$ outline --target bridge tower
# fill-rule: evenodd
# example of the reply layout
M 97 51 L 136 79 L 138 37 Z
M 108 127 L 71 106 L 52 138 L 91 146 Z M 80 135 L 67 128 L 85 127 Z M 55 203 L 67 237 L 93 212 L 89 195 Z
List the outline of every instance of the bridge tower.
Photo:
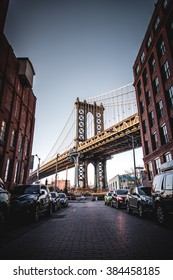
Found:
M 106 158 L 93 158 L 89 160 L 86 155 L 81 155 L 73 151 L 70 155 L 71 159 L 74 160 L 75 166 L 75 184 L 76 188 L 80 187 L 84 188 L 88 188 L 88 174 L 87 172 L 89 163 L 92 163 L 94 167 L 94 184 L 95 188 L 105 188 L 107 184 L 106 165 Z M 98 106 L 95 101 L 94 104 L 90 104 L 85 101 L 83 102 L 79 101 L 79 98 L 77 98 L 75 103 L 76 111 L 76 132 L 75 145 L 76 151 L 79 144 L 87 139 L 87 117 L 88 113 L 92 113 L 94 125 L 93 128 L 94 136 L 98 134 L 104 130 L 104 117 L 103 119 L 104 108 L 102 104 Z

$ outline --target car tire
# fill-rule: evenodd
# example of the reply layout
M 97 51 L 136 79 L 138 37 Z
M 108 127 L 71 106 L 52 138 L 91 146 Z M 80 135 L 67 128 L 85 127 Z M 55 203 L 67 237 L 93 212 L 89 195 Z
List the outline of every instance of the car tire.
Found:
M 138 206 L 138 214 L 141 219 L 144 215 L 143 207 L 140 203 Z
M 132 213 L 132 209 L 131 208 L 129 202 L 127 202 L 127 211 L 130 215 Z
M 49 208 L 47 212 L 47 216 L 50 217 L 52 216 L 53 212 L 53 207 L 51 203 L 49 206 Z
M 115 203 L 115 208 L 118 209 L 119 209 L 119 204 L 117 200 Z
M 57 204 L 55 204 L 54 207 L 54 212 L 57 212 L 58 208 Z
M 157 220 L 159 223 L 160 224 L 164 224 L 166 220 L 164 208 L 160 205 L 159 204 L 156 208 L 156 216 Z
M 38 222 L 39 218 L 39 205 L 36 205 L 36 206 L 33 213 L 32 214 L 32 219 L 34 222 Z
M 112 200 L 111 202 L 111 207 L 114 207 Z

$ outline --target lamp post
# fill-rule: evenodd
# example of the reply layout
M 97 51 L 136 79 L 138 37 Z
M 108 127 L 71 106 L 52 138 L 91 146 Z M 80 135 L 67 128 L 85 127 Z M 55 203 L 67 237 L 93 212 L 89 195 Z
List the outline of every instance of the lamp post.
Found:
M 57 154 L 56 161 L 55 174 L 55 188 L 57 188 L 57 174 L 58 160 L 59 154 Z
M 36 154 L 34 155 L 38 158 L 38 162 L 37 173 L 37 178 L 39 181 L 39 177 L 40 165 L 41 158 Z
M 135 186 L 137 186 L 137 178 L 136 169 L 136 165 L 135 150 L 134 139 L 134 135 L 125 135 L 130 138 L 131 138 L 132 142 L 133 157 L 134 169 L 135 182 Z

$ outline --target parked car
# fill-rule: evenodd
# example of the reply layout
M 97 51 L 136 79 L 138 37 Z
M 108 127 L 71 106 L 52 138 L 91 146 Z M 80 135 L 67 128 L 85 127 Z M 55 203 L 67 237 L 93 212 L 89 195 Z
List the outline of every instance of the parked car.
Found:
M 111 201 L 113 192 L 110 192 L 110 191 L 106 193 L 104 197 L 105 206 L 106 205 L 111 205 Z
M 61 205 L 60 198 L 57 192 L 53 191 L 51 192 L 50 192 L 52 200 L 53 211 L 55 212 L 59 209 L 61 209 Z
M 31 217 L 33 221 L 38 221 L 40 215 L 45 214 L 49 216 L 53 215 L 52 214 L 52 201 L 51 197 L 50 192 L 47 186 L 40 184 L 29 184 L 25 185 L 18 185 L 14 186 L 14 190 L 12 191 L 11 202 L 11 213 L 15 215 L 22 215 L 26 216 L 28 215 Z
M 156 216 L 157 219 L 160 224 L 164 224 L 166 222 L 168 215 L 169 214 L 173 214 L 173 171 L 171 171 L 167 170 L 169 171 L 164 171 L 161 173 L 155 176 L 153 181 L 152 190 L 153 204 Z
M 119 190 L 114 190 L 116 191 L 112 194 L 111 205 L 111 206 L 117 208 L 117 209 L 121 207 L 126 207 L 126 196 L 128 192 L 128 190 L 124 189 L 117 189 Z
M 61 206 L 62 207 L 67 207 L 68 205 L 68 199 L 65 193 L 59 193 L 60 200 Z
M 11 195 L 10 194 L 4 187 L 5 186 L 0 187 L 0 235 L 2 234 L 6 227 L 9 220 L 10 208 L 10 199 Z
M 127 211 L 129 213 L 131 213 L 133 210 L 138 212 L 139 216 L 142 217 L 143 217 L 144 213 L 153 211 L 153 202 L 151 194 L 151 188 L 149 187 L 134 187 L 132 188 L 131 188 L 126 197 Z

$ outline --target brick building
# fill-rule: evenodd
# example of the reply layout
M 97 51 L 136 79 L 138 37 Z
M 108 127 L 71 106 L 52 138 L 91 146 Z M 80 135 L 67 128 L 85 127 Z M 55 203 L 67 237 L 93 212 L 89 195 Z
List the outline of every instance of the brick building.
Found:
M 157 2 L 150 22 L 135 62 L 133 67 L 134 77 L 134 84 L 136 91 L 138 109 L 141 125 L 141 134 L 145 168 L 147 171 L 147 185 L 151 185 L 153 176 L 159 172 L 160 164 L 169 161 L 173 158 L 173 0 L 158 0 Z
M 5 184 L 8 189 L 12 188 L 14 183 L 26 183 L 28 179 L 30 167 L 30 160 L 32 149 L 33 138 L 35 119 L 36 98 L 32 90 L 34 71 L 32 64 L 28 58 L 16 58 L 12 48 L 3 32 L 8 5 L 9 0 L 2 0 L 0 6 L 0 81 L 0 178 L 2 178 Z

